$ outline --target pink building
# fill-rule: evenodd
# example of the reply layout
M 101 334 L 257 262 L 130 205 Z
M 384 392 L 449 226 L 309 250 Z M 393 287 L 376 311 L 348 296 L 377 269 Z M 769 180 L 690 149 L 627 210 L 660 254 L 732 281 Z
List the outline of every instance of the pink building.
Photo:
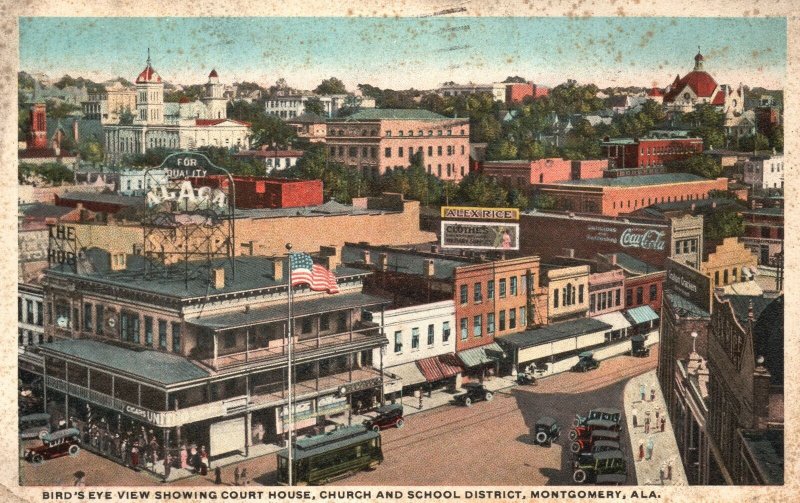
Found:
M 345 164 L 351 168 L 360 170 L 365 176 L 376 177 L 394 169 L 404 169 L 410 166 L 414 158 L 418 158 L 428 172 L 442 179 L 457 182 L 469 173 L 469 121 L 465 118 L 449 118 L 426 110 L 414 109 L 365 109 L 347 117 L 330 120 L 327 124 L 326 142 L 330 159 Z
M 588 160 L 572 160 L 572 180 L 581 180 L 597 178 L 603 178 L 605 172 L 608 168 L 608 159 L 592 159 Z
M 623 294 L 625 287 L 625 276 L 622 269 L 617 268 L 604 272 L 596 272 L 589 275 L 589 315 L 593 316 L 621 310 L 625 308 Z
M 484 175 L 495 179 L 500 183 L 509 187 L 527 188 L 531 185 L 546 183 L 556 183 L 570 180 L 572 176 L 572 161 L 558 158 L 548 158 L 531 161 L 525 160 L 493 161 L 485 161 L 481 164 Z

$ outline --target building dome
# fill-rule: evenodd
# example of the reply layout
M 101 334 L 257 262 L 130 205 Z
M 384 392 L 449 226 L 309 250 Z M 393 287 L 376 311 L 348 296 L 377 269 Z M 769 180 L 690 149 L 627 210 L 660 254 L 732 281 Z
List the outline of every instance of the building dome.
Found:
M 699 62 L 704 61 L 704 58 L 701 53 L 698 52 L 694 58 L 695 62 Z
M 208 76 L 210 78 L 217 78 L 218 76 L 218 75 L 215 69 L 212 69 Z
M 136 80 L 136 84 L 145 83 L 161 83 L 161 77 L 156 72 L 151 65 L 150 52 L 148 48 L 148 55 L 145 69 L 140 73 Z

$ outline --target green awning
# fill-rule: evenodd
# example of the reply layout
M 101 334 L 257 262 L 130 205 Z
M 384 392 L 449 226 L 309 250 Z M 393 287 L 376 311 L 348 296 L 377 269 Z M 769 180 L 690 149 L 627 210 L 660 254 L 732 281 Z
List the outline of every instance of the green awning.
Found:
M 626 314 L 633 324 L 636 325 L 650 322 L 651 321 L 659 319 L 658 314 L 648 305 L 645 305 L 627 310 Z
M 477 367 L 489 363 L 494 363 L 506 355 L 503 350 L 497 342 L 493 342 L 483 346 L 462 351 L 457 354 L 459 358 L 467 368 Z

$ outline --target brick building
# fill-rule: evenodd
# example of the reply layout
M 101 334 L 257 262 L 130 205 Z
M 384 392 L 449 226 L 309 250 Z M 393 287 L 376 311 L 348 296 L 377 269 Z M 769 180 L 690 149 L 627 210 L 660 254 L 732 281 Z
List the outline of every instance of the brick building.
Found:
M 613 216 L 631 212 L 656 203 L 707 198 L 711 190 L 727 190 L 728 178 L 706 179 L 692 174 L 680 173 L 651 175 L 579 180 L 542 185 L 539 190 L 542 195 L 554 198 L 555 209 Z
M 312 143 L 324 143 L 326 138 L 327 130 L 327 124 L 326 119 L 316 114 L 307 112 L 286 121 L 287 124 L 295 128 L 298 138 L 306 139 Z
M 323 204 L 323 184 L 321 180 L 305 180 L 248 176 L 234 176 L 233 179 L 236 190 L 236 207 L 241 209 L 276 208 L 288 208 L 312 206 L 317 206 Z M 191 178 L 192 182 L 198 186 L 227 189 L 229 182 L 228 177 L 222 175 Z
M 469 173 L 469 123 L 467 119 L 449 118 L 426 110 L 402 109 L 367 109 L 355 113 L 345 118 L 333 119 L 328 122 L 326 142 L 330 158 L 362 172 L 365 176 L 377 177 L 392 169 L 404 169 L 410 166 L 415 156 L 428 172 L 442 179 L 457 182 Z
M 526 190 L 532 185 L 546 183 L 554 183 L 572 180 L 572 161 L 558 158 L 548 158 L 530 161 L 526 160 L 491 161 L 484 161 L 480 164 L 482 173 L 486 176 L 491 178 L 508 187 L 515 187 Z
M 773 265 L 783 252 L 784 226 L 784 209 L 779 207 L 760 208 L 741 211 L 744 218 L 744 235 L 738 239 L 757 256 L 759 265 Z
M 732 284 L 752 280 L 756 274 L 757 258 L 748 248 L 735 237 L 726 238 L 720 243 L 709 243 L 705 247 L 702 261 L 699 268 L 701 272 L 711 278 L 714 287 L 721 287 Z
M 645 168 L 664 165 L 669 162 L 684 159 L 703 152 L 703 140 L 699 138 L 605 138 L 601 145 L 605 155 L 609 161 L 609 168 L 618 169 Z

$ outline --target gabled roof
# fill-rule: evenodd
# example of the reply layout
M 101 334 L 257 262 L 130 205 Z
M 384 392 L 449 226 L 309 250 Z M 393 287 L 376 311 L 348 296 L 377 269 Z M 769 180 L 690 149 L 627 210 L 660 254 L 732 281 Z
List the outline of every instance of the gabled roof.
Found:
M 665 102 L 673 101 L 683 90 L 686 86 L 690 87 L 697 96 L 703 98 L 711 98 L 714 91 L 717 87 L 717 83 L 710 74 L 704 71 L 696 71 L 689 72 L 689 73 L 682 78 L 677 77 L 670 90 L 664 97 Z
M 250 123 L 233 119 L 196 119 L 196 125 L 200 127 L 210 127 L 218 125 L 226 122 L 230 122 L 241 125 L 249 127 L 252 125 Z

